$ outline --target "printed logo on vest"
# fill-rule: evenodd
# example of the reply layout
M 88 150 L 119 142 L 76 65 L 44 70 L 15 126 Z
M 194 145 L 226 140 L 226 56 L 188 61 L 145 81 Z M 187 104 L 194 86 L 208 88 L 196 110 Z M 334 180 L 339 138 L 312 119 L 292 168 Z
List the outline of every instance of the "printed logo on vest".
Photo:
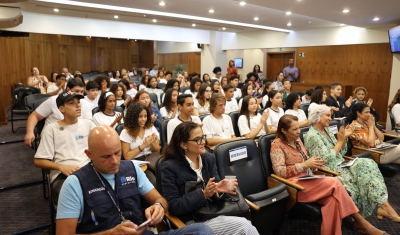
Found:
M 76 138 L 76 140 L 83 139 L 84 137 L 85 136 L 78 135 L 74 138 Z
M 120 180 L 121 180 L 122 185 L 128 185 L 126 184 L 136 183 L 136 181 L 135 177 L 130 176 L 126 177 L 122 176 Z
M 103 187 L 99 187 L 101 188 L 96 188 L 88 191 L 88 194 L 92 194 L 92 193 L 101 191 L 105 191 L 105 188 Z

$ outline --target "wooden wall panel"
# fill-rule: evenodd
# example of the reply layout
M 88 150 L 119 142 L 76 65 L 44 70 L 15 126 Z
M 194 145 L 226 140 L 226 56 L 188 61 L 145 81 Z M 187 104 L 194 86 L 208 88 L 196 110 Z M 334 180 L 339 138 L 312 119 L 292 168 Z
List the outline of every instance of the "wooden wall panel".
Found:
M 178 53 L 162 54 L 158 54 L 158 65 L 166 66 L 170 65 L 183 64 L 187 64 L 189 73 L 195 72 L 200 73 L 201 61 L 201 54 L 198 52 L 189 52 L 187 53 Z
M 387 106 L 392 67 L 393 56 L 390 51 L 389 43 L 381 43 L 379 44 L 347 45 L 339 46 L 303 47 L 297 48 L 297 53 L 305 52 L 306 57 L 296 57 L 296 64 L 300 72 L 300 81 L 307 83 L 329 84 L 335 81 L 339 82 L 345 85 L 350 85 L 354 88 L 361 86 L 365 87 L 368 91 L 367 99 L 372 97 L 374 100 L 373 106 L 381 116 L 381 121 L 385 123 L 387 111 Z
M 73 36 L 58 35 L 38 34 L 31 33 L 29 37 L 23 38 L 0 38 L 0 79 L 1 88 L 0 95 L 0 124 L 5 124 L 7 119 L 7 111 L 10 107 L 13 87 L 15 84 L 20 82 L 25 83 L 27 77 L 30 76 L 32 67 L 38 67 L 41 74 L 50 78 L 51 71 L 56 70 L 60 72 L 63 67 L 68 67 L 71 73 L 78 70 L 83 73 L 95 70 L 102 71 L 110 69 L 115 70 L 124 68 L 130 70 L 135 66 L 151 67 L 153 63 L 154 45 L 152 41 L 139 42 L 132 40 L 93 38 Z M 144 56 L 139 55 L 140 50 Z

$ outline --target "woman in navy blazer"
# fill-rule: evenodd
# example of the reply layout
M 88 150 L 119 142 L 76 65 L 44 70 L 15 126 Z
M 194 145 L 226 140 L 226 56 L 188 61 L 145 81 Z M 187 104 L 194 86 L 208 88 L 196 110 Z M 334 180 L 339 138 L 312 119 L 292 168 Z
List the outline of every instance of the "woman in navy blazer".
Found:
M 193 122 L 183 122 L 176 127 L 172 136 L 170 144 L 166 148 L 164 154 L 165 159 L 162 165 L 162 189 L 163 195 L 169 203 L 169 211 L 187 224 L 196 222 L 192 214 L 196 209 L 206 204 L 209 199 L 216 200 L 221 199 L 224 193 L 229 193 L 233 194 L 237 186 L 237 181 L 235 180 L 233 190 L 227 188 L 227 180 L 221 180 L 218 174 L 214 155 L 205 151 L 205 137 L 200 126 Z M 257 229 L 245 218 L 229 216 L 220 216 L 203 223 L 210 227 L 215 234 L 235 234 L 239 235 L 252 234 L 258 234 Z M 185 181 L 200 181 L 204 182 L 204 189 L 198 189 L 185 194 Z

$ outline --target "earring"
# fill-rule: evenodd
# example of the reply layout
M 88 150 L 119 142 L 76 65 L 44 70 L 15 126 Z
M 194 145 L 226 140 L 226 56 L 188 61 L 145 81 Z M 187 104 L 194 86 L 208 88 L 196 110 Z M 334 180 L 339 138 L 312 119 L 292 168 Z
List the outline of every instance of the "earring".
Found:
M 183 149 L 185 156 L 187 152 L 187 149 Z

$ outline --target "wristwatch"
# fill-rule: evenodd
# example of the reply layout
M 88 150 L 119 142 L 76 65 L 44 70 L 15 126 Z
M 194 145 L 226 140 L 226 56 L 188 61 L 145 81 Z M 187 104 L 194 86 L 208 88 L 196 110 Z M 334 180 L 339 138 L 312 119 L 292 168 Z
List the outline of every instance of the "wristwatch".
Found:
M 157 202 L 155 203 L 154 204 L 154 205 L 158 205 L 162 207 L 164 210 L 165 213 L 165 209 L 163 205 L 161 204 L 163 203 Z

